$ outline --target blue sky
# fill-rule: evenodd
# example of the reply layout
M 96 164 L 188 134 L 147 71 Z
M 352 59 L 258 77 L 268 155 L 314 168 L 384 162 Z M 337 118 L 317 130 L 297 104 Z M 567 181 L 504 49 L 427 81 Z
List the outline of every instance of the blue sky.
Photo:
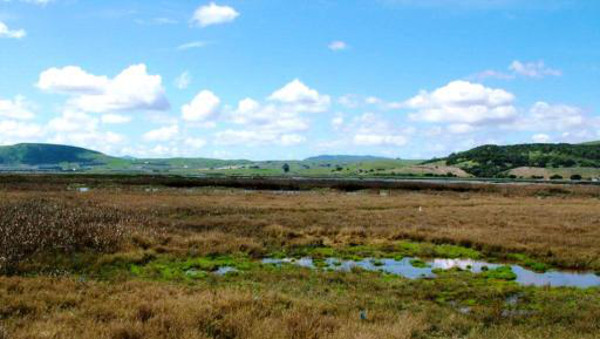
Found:
M 296 159 L 318 154 L 370 154 L 413 159 L 438 156 L 486 143 L 508 144 L 522 142 L 579 142 L 600 139 L 600 1 L 580 0 L 343 0 L 290 0 L 166 1 L 0 0 L 0 144 L 27 142 L 48 142 L 90 147 L 110 154 L 150 157 L 180 156 L 263 159 Z

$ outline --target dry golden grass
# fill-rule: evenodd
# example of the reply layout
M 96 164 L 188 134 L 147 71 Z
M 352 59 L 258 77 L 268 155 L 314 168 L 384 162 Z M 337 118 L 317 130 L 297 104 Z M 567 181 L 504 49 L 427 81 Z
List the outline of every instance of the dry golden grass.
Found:
M 36 242 L 45 245 L 34 251 L 29 243 L 18 260 L 24 273 L 32 274 L 46 251 L 74 254 L 83 251 L 97 255 L 101 264 L 129 257 L 129 262 L 143 261 L 143 253 L 163 253 L 183 257 L 244 252 L 256 259 L 278 249 L 311 245 L 342 246 L 357 244 L 387 244 L 401 239 L 458 244 L 497 254 L 519 252 L 559 266 L 600 270 L 600 201 L 588 187 L 580 194 L 556 192 L 539 196 L 533 188 L 524 187 L 524 193 L 512 187 L 505 192 L 393 191 L 362 191 L 351 193 L 326 190 L 297 192 L 249 191 L 230 189 L 178 189 L 162 188 L 156 193 L 130 187 L 109 187 L 80 193 L 54 189 L 44 191 L 13 189 L 0 190 L 0 211 L 13 211 L 19 218 L 0 217 L 0 222 L 12 227 L 6 239 L 25 222 L 34 228 L 51 226 L 52 234 L 66 221 L 67 236 Z M 512 318 L 502 315 L 505 299 L 518 288 L 508 285 L 490 286 L 460 281 L 412 282 L 402 279 L 388 281 L 369 274 L 316 273 L 298 271 L 270 274 L 260 271 L 236 278 L 216 278 L 191 285 L 119 277 L 106 281 L 87 280 L 68 274 L 60 277 L 16 275 L 0 277 L 0 339 L 85 338 L 119 339 L 154 338 L 330 338 L 491 338 L 598 338 L 600 303 L 598 291 L 580 292 L 569 290 L 533 289 L 521 290 L 538 309 L 535 314 Z M 437 299 L 462 288 L 457 298 L 478 300 L 471 314 L 461 314 L 452 305 Z M 95 232 L 116 225 L 123 225 L 128 230 L 119 234 Z M 98 246 L 93 237 L 105 238 L 110 239 L 109 246 Z M 367 304 L 368 320 L 359 320 L 359 312 Z M 19 241 L 7 242 L 18 250 Z
M 148 338 L 164 339 L 171 338 L 332 338 L 411 338 L 412 334 L 425 328 L 424 318 L 405 312 L 396 313 L 382 310 L 371 315 L 370 321 L 360 321 L 356 307 L 352 302 L 345 304 L 332 304 L 312 298 L 300 299 L 274 292 L 255 293 L 235 288 L 209 290 L 200 288 L 186 288 L 150 283 L 131 282 L 119 284 L 81 283 L 67 279 L 46 279 L 0 278 L 0 320 L 4 316 L 13 316 L 10 327 L 15 334 L 13 339 L 70 338 L 100 338 L 115 339 Z
M 576 195 L 540 196 L 506 196 L 494 193 L 385 191 L 385 196 L 380 196 L 379 192 L 365 191 L 350 193 L 327 191 L 280 192 L 207 189 L 191 190 L 166 189 L 157 193 L 127 190 L 99 190 L 83 194 L 59 191 L 45 193 L 26 191 L 0 191 L 0 209 L 10 206 L 23 206 L 22 213 L 42 196 L 50 204 L 82 211 L 86 215 L 72 218 L 73 224 L 104 225 L 108 219 L 127 225 L 133 229 L 135 235 L 131 246 L 156 249 L 160 252 L 201 255 L 230 253 L 241 251 L 260 256 L 270 249 L 293 246 L 324 245 L 338 246 L 408 239 L 441 243 L 451 243 L 475 248 L 487 253 L 522 252 L 559 267 L 600 269 L 600 199 Z
M 555 197 L 505 197 L 497 194 L 440 192 L 435 193 L 392 191 L 386 196 L 366 192 L 354 194 L 335 192 L 296 192 L 288 194 L 273 192 L 251 192 L 224 190 L 193 192 L 168 191 L 157 194 L 130 192 L 115 194 L 99 192 L 81 198 L 152 216 L 153 223 L 167 229 L 160 248 L 169 251 L 186 251 L 194 249 L 203 253 L 227 253 L 238 250 L 260 253 L 262 248 L 315 244 L 338 245 L 357 244 L 405 239 L 465 245 L 489 252 L 525 252 L 550 263 L 563 267 L 600 269 L 600 200 L 595 198 L 561 196 Z

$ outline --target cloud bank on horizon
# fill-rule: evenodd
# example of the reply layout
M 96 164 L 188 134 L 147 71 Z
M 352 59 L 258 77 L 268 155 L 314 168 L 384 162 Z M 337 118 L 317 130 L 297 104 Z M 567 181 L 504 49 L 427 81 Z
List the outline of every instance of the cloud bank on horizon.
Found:
M 22 142 L 50 142 L 87 147 L 115 155 L 154 157 L 193 156 L 254 159 L 301 158 L 322 153 L 369 154 L 408 158 L 438 156 L 486 143 L 547 142 L 580 142 L 600 139 L 600 98 L 596 89 L 600 87 L 600 30 L 596 20 L 600 15 L 600 3 L 584 1 L 531 1 L 527 5 L 511 0 L 458 0 L 444 1 L 380 0 L 337 3 L 290 1 L 198 1 L 193 5 L 178 3 L 154 3 L 138 0 L 94 2 L 51 0 L 0 0 L 0 119 L 0 145 Z

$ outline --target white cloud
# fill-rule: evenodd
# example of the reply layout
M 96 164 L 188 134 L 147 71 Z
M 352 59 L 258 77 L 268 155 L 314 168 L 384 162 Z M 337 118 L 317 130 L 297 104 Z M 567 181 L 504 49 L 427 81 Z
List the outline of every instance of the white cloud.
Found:
M 103 94 L 111 81 L 105 76 L 98 76 L 88 73 L 78 66 L 67 66 L 62 68 L 51 68 L 42 72 L 36 85 L 42 90 L 47 91 L 69 94 Z
M 13 144 L 21 142 L 31 142 L 35 140 L 40 140 L 39 138 L 43 137 L 44 132 L 43 127 L 37 124 L 13 120 L 0 120 L 0 144 L 3 145 Z
M 280 89 L 274 92 L 269 96 L 268 100 L 282 104 L 287 105 L 288 109 L 292 109 L 299 112 L 322 112 L 327 110 L 331 104 L 331 100 L 329 96 L 320 94 L 315 90 L 310 88 L 299 80 L 295 79 Z
M 191 138 L 186 138 L 184 141 L 184 145 L 195 149 L 199 149 L 203 147 L 207 144 L 207 141 L 201 138 L 193 138 L 189 137 Z
M 44 91 L 64 93 L 72 96 L 67 105 L 80 111 L 100 113 L 122 111 L 156 111 L 167 110 L 169 106 L 162 83 L 161 75 L 149 75 L 145 64 L 137 64 L 129 67 L 112 79 L 105 76 L 98 76 L 90 74 L 76 66 L 69 66 L 62 68 L 51 68 L 41 73 L 37 86 Z
M 71 134 L 73 132 L 79 132 L 83 133 L 91 131 L 96 131 L 99 121 L 98 119 L 83 112 L 66 110 L 68 111 L 63 112 L 61 116 L 54 118 L 48 122 L 47 128 L 51 131 L 67 134 Z
M 215 118 L 219 113 L 219 108 L 221 101 L 215 94 L 207 90 L 203 90 L 195 96 L 193 100 L 188 104 L 184 105 L 181 110 L 182 112 L 182 118 L 187 121 L 198 122 L 206 122 Z
M 189 71 L 183 71 L 175 80 L 175 86 L 179 89 L 184 90 L 182 89 L 187 89 L 190 84 L 192 80 L 191 73 L 190 75 Z
M 369 109 L 375 109 L 384 111 L 398 109 L 403 108 L 403 104 L 398 102 L 389 102 L 378 97 L 374 96 L 363 96 L 355 94 L 347 94 L 337 99 L 338 104 L 350 109 L 355 109 L 367 106 L 370 106 Z
M 552 119 L 560 122 L 561 127 L 565 125 L 569 126 L 578 125 L 583 122 L 581 108 L 562 104 L 554 105 L 541 101 L 535 103 L 531 108 L 531 112 L 536 119 L 543 120 Z
M 413 119 L 434 122 L 444 122 L 478 124 L 483 124 L 509 121 L 515 118 L 517 111 L 513 105 L 514 95 L 502 89 L 492 89 L 479 84 L 463 81 L 453 81 L 443 87 L 437 89 L 432 92 L 422 91 L 416 96 L 403 103 L 405 107 L 418 110 L 409 116 Z
M 343 41 L 331 41 L 333 42 L 329 43 L 328 48 L 333 51 L 339 51 L 347 49 L 348 47 L 347 43 Z
M 9 29 L 9 28 L 4 22 L 0 21 L 0 38 L 19 39 L 24 38 L 26 35 L 26 31 L 22 29 L 13 30 Z
M 47 137 L 46 142 L 72 145 L 89 148 L 111 154 L 121 147 L 126 141 L 126 137 L 120 134 L 110 131 L 102 131 L 98 129 L 100 119 L 80 111 L 66 110 L 59 116 L 49 121 L 44 128 L 44 133 Z
M 344 124 L 344 118 L 343 114 L 339 113 L 336 113 L 334 117 L 331 120 L 331 124 L 333 129 L 336 130 L 340 129 Z
M 529 62 L 523 63 L 515 59 L 508 68 L 516 74 L 524 77 L 535 78 L 542 78 L 545 76 L 562 76 L 562 71 L 555 69 L 550 68 L 545 65 L 543 61 Z
M 306 137 L 296 134 L 285 134 L 280 137 L 281 144 L 284 146 L 288 146 L 297 145 L 305 142 L 306 141 Z
M 523 129 L 540 130 L 565 131 L 587 127 L 592 127 L 593 123 L 585 116 L 583 110 L 579 107 L 560 104 L 553 105 L 546 102 L 541 101 L 533 104 L 529 111 L 529 115 L 519 120 L 514 124 L 519 128 Z
M 230 129 L 217 134 L 217 143 L 226 145 L 241 144 L 259 145 L 268 144 L 275 144 L 285 146 L 296 145 L 305 142 L 306 137 L 299 133 L 310 129 L 310 120 L 304 115 L 328 110 L 331 100 L 329 96 L 320 94 L 314 89 L 310 88 L 298 80 L 294 80 L 273 92 L 264 103 L 248 98 L 241 100 L 235 109 L 229 110 L 227 116 L 232 123 L 244 126 L 244 130 L 236 130 Z
M 408 140 L 406 137 L 399 135 L 387 135 L 365 134 L 356 134 L 353 140 L 355 145 L 368 146 L 402 146 L 406 144 Z
M 268 145 L 279 144 L 277 145 L 288 146 L 297 145 L 303 143 L 306 139 L 304 136 L 296 134 L 282 134 L 275 131 L 249 130 L 235 130 L 227 129 L 229 130 L 222 131 L 215 134 L 215 142 L 220 145 L 242 145 L 247 146 Z
M 551 139 L 549 135 L 540 133 L 541 134 L 536 134 L 531 137 L 532 141 L 536 143 L 548 143 Z
M 458 124 L 450 124 L 447 129 L 450 133 L 455 134 L 464 134 L 469 133 L 475 130 L 473 126 L 469 124 L 460 123 Z
M 347 108 L 352 109 L 358 108 L 362 103 L 361 101 L 361 97 L 355 94 L 348 94 L 341 96 L 337 101 L 339 104 Z
M 167 126 L 146 132 L 143 136 L 144 141 L 159 141 L 163 142 L 172 140 L 178 136 L 180 132 L 178 125 L 173 125 L 171 126 Z
M 323 112 L 329 109 L 331 101 L 329 96 L 320 94 L 314 89 L 310 88 L 296 79 L 275 91 L 262 103 L 250 98 L 242 99 L 235 109 L 228 111 L 227 115 L 230 121 L 236 124 L 244 126 L 244 130 L 240 131 L 231 129 L 220 133 L 217 139 L 218 143 L 225 144 L 274 144 L 286 146 L 296 145 L 304 142 L 306 138 L 299 133 L 310 129 L 310 121 L 305 114 Z
M 185 43 L 178 46 L 177 49 L 181 51 L 183 51 L 191 49 L 206 47 L 208 44 L 208 42 L 204 41 L 193 41 L 191 42 Z
M 272 104 L 261 105 L 260 103 L 250 98 L 247 98 L 240 101 L 236 110 L 230 113 L 231 121 L 237 124 L 246 125 L 247 127 L 264 130 L 284 132 L 299 131 L 308 129 L 308 122 L 294 109 L 289 110 L 289 107 L 285 107 Z
M 210 4 L 202 6 L 196 9 L 191 20 L 192 24 L 198 25 L 202 27 L 206 27 L 212 25 L 222 24 L 232 22 L 240 15 L 234 8 L 227 6 L 220 6 L 213 2 L 210 3 Z
M 508 67 L 508 72 L 505 72 L 493 70 L 486 70 L 469 77 L 478 80 L 483 80 L 489 78 L 493 78 L 503 80 L 511 80 L 518 77 L 533 78 L 542 78 L 546 76 L 561 76 L 563 71 L 547 67 L 543 61 L 529 62 L 522 62 L 515 59 Z
M 30 107 L 31 105 L 27 102 L 23 96 L 18 96 L 11 100 L 6 100 L 0 99 L 0 118 L 5 118 L 17 120 L 29 120 L 34 118 L 34 113 L 31 112 Z
M 105 114 L 101 116 L 101 119 L 102 123 L 107 124 L 123 124 L 128 123 L 132 121 L 132 117 L 130 116 L 115 114 L 109 113 L 111 114 Z

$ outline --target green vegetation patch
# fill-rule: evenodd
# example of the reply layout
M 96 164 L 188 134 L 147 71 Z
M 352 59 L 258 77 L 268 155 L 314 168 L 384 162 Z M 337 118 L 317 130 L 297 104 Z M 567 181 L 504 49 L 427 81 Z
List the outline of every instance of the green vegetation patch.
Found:
M 361 260 L 367 258 L 392 258 L 399 260 L 405 257 L 444 258 L 454 259 L 458 258 L 471 259 L 480 259 L 484 256 L 478 251 L 470 248 L 455 245 L 443 244 L 439 245 L 437 244 L 403 241 L 390 244 L 369 244 L 336 248 L 332 247 L 298 247 L 274 252 L 269 256 L 274 258 L 293 257 L 332 258 L 338 258 L 350 260 Z
M 146 264 L 130 264 L 128 269 L 131 274 L 137 277 L 163 281 L 182 281 L 187 282 L 208 277 L 212 273 L 216 273 L 218 269 L 226 267 L 234 269 L 231 273 L 249 270 L 258 264 L 254 262 L 248 257 L 240 255 L 241 256 L 225 256 L 207 257 L 189 258 L 184 260 L 168 257 L 158 258 Z

